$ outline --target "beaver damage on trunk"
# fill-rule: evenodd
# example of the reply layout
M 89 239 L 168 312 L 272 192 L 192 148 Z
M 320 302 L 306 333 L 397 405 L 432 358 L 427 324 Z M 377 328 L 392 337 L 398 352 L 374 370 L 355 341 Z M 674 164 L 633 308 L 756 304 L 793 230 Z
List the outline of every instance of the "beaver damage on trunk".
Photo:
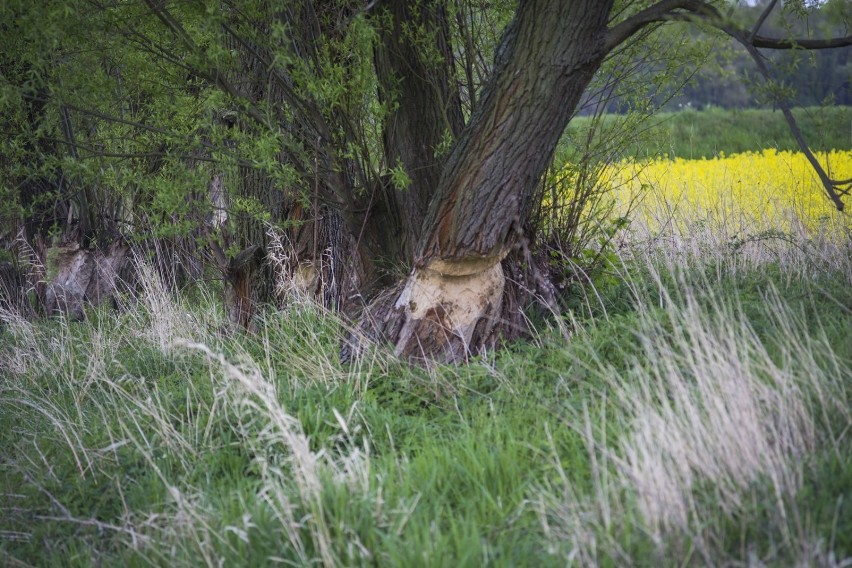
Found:
M 450 275 L 427 268 L 415 269 L 408 279 L 405 287 L 394 304 L 394 311 L 405 319 L 395 341 L 395 354 L 407 358 L 436 358 L 447 361 L 460 361 L 472 354 L 471 345 L 479 345 L 491 331 L 500 313 L 505 281 L 502 265 L 498 262 L 482 270 L 462 275 Z

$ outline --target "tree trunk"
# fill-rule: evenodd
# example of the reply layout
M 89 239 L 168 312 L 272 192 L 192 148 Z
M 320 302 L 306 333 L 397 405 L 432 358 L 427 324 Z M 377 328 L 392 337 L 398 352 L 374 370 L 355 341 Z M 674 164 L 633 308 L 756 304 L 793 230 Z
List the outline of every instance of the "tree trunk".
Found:
M 61 313 L 78 320 L 84 319 L 84 309 L 86 305 L 96 306 L 113 297 L 125 262 L 129 247 L 117 239 L 109 248 L 99 249 L 85 249 L 75 242 L 62 246 L 49 249 L 47 271 L 56 275 L 46 284 L 45 303 L 45 310 L 48 315 Z
M 396 354 L 409 358 L 427 357 L 456 362 L 477 351 L 494 336 L 500 325 L 506 281 L 501 263 L 518 239 L 520 229 L 529 214 L 533 193 L 581 96 L 605 56 L 604 44 L 611 1 L 534 0 L 521 3 L 497 50 L 494 73 L 471 120 L 444 167 L 438 189 L 429 206 L 413 270 L 400 292 L 375 304 L 361 324 L 368 336 L 382 337 L 394 343 Z
M 437 189 L 445 156 L 441 155 L 444 146 L 453 141 L 461 134 L 464 124 L 460 97 L 453 76 L 454 58 L 449 37 L 450 31 L 445 1 L 435 0 L 419 4 L 403 2 L 385 2 L 375 19 L 380 31 L 374 59 L 381 100 L 391 107 L 384 124 L 383 135 L 384 154 L 387 168 L 403 166 L 411 184 L 404 189 L 385 182 L 383 200 L 386 213 L 377 225 L 383 250 L 410 264 L 420 236 L 421 225 L 410 220 L 425 218 L 431 198 Z M 423 42 L 434 50 L 424 55 Z

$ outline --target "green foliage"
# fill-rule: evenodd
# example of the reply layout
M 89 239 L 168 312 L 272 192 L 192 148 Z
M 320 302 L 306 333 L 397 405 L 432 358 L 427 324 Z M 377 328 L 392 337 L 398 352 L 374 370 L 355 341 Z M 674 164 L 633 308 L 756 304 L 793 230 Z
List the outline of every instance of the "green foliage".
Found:
M 773 148 L 797 151 L 798 147 L 780 111 L 753 109 L 726 111 L 718 107 L 701 111 L 689 110 L 674 113 L 660 112 L 645 126 L 629 135 L 619 155 L 625 157 L 643 158 L 665 155 L 690 159 L 715 156 L 722 152 L 729 154 Z M 849 125 L 852 120 L 852 107 L 828 107 L 794 109 L 794 113 L 806 139 L 815 150 L 852 149 Z M 570 141 L 584 139 L 591 127 L 591 118 L 577 117 L 570 124 L 563 147 L 569 148 Z M 614 124 L 621 118 L 607 115 L 604 120 Z
M 16 33 L 4 33 L 0 43 L 0 125 L 11 134 L 0 149 L 0 175 L 3 199 L 24 216 L 50 217 L 58 231 L 66 218 L 65 203 L 79 216 L 88 211 L 92 219 L 110 219 L 114 226 L 102 242 L 111 242 L 118 227 L 125 237 L 187 238 L 203 233 L 211 208 L 234 207 L 228 219 L 230 236 L 258 240 L 258 223 L 282 215 L 281 197 L 293 198 L 315 186 L 304 174 L 342 168 L 341 163 L 325 163 L 329 146 L 368 172 L 379 172 L 382 105 L 376 100 L 372 53 L 375 32 L 362 13 L 339 21 L 333 10 L 317 15 L 324 32 L 315 38 L 312 30 L 300 29 L 296 15 L 288 11 L 271 14 L 268 2 L 248 2 L 231 11 L 209 2 L 163 6 L 179 31 L 164 24 L 145 3 L 91 6 L 83 2 L 12 2 L 0 6 L 3 22 L 14 22 Z M 217 174 L 230 198 L 211 204 L 207 189 Z M 221 77 L 235 89 L 218 84 L 212 77 Z M 53 209 L 58 203 L 61 213 L 54 219 Z M 327 120 L 325 131 L 316 120 Z M 316 126 L 322 137 L 310 132 Z
M 404 166 L 398 157 L 397 164 L 389 170 L 391 182 L 397 190 L 405 190 L 411 185 L 412 181 L 410 177 L 405 170 Z

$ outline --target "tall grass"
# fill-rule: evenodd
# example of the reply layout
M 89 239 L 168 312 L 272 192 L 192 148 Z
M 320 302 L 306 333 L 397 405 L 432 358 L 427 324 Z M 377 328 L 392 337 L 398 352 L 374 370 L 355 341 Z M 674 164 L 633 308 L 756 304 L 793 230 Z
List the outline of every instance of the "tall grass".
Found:
M 262 314 L 255 334 L 223 333 L 225 319 L 214 294 L 201 293 L 191 303 L 146 271 L 140 301 L 115 312 L 101 307 L 80 323 L 58 318 L 33 324 L 4 311 L 0 353 L 0 558 L 5 564 L 210 566 L 233 565 L 502 565 L 793 564 L 844 565 L 852 551 L 852 507 L 842 498 L 852 484 L 849 435 L 852 350 L 848 340 L 852 253 L 848 239 L 794 236 L 731 244 L 707 225 L 665 235 L 636 234 L 627 241 L 611 278 L 586 293 L 606 309 L 568 314 L 573 334 L 541 332 L 534 343 L 514 345 L 461 367 L 412 368 L 378 345 L 347 366 L 338 357 L 347 324 L 295 293 L 281 310 Z
M 799 494 L 821 456 L 848 449 L 848 430 L 852 424 L 849 395 L 852 366 L 848 352 L 836 352 L 848 340 L 848 322 L 830 329 L 789 299 L 789 287 L 805 294 L 811 304 L 823 300 L 850 315 L 849 307 L 823 286 L 827 279 L 847 289 L 852 280 L 852 246 L 843 233 L 809 239 L 767 237 L 732 247 L 722 227 L 681 221 L 684 230 L 646 240 L 648 233 L 639 231 L 641 245 L 627 249 L 619 276 L 628 288 L 638 318 L 631 327 L 637 348 L 618 366 L 592 352 L 582 365 L 606 386 L 597 419 L 591 416 L 588 402 L 565 418 L 565 426 L 582 433 L 591 468 L 592 491 L 584 493 L 555 460 L 561 481 L 540 491 L 541 521 L 553 547 L 570 561 L 586 565 L 633 562 L 636 543 L 647 540 L 653 555 L 714 565 L 732 563 L 794 562 L 800 565 L 848 565 L 831 550 L 833 536 L 812 531 L 809 504 Z M 731 531 L 747 534 L 759 525 L 778 540 L 763 549 L 755 540 L 748 550 L 732 551 Z M 755 296 L 745 296 L 735 288 L 762 272 L 780 270 L 779 281 L 765 280 Z M 744 301 L 759 302 L 757 322 L 753 321 L 754 306 L 743 306 Z

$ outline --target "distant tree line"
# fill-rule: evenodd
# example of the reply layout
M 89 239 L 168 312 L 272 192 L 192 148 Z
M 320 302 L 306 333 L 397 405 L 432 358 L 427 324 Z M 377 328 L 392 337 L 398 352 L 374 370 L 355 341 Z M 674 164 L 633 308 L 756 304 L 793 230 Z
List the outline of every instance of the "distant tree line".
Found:
M 674 31 L 691 36 L 696 45 L 704 48 L 708 59 L 696 73 L 693 67 L 682 69 L 678 59 L 646 63 L 652 73 L 681 74 L 681 82 L 662 85 L 652 97 L 654 105 L 668 111 L 686 108 L 701 109 L 712 106 L 728 109 L 755 108 L 774 108 L 774 97 L 757 77 L 753 61 L 735 40 L 709 36 L 697 26 L 690 25 Z M 785 94 L 799 106 L 852 105 L 852 57 L 847 49 L 808 51 L 802 49 L 761 50 Z M 818 2 L 785 2 L 781 8 L 773 10 L 761 28 L 761 33 L 774 37 L 834 37 L 847 35 L 852 28 L 852 3 L 847 0 L 830 0 Z M 731 18 L 747 28 L 749 22 L 756 22 L 771 0 L 759 0 L 755 2 L 737 2 L 731 8 Z M 607 112 L 624 112 L 632 107 L 633 100 L 623 97 L 615 97 L 607 105 Z M 580 114 L 592 113 L 587 106 Z

